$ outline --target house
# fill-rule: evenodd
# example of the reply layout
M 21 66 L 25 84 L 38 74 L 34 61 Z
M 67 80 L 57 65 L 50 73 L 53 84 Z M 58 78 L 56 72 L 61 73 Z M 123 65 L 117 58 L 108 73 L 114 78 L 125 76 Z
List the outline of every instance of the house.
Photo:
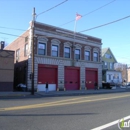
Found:
M 35 90 L 40 91 L 45 91 L 45 85 L 47 81 L 49 85 L 49 91 L 63 90 L 67 90 L 94 89 L 95 81 L 99 87 L 102 87 L 102 68 L 101 53 L 102 43 L 100 38 L 98 38 L 79 33 L 75 33 L 75 37 L 73 31 L 68 30 L 42 23 L 35 22 L 34 29 L 34 86 Z M 30 26 L 28 30 L 16 39 L 5 48 L 7 50 L 11 50 L 15 51 L 15 85 L 22 83 L 26 85 L 29 92 L 32 88 L 31 76 L 32 70 L 32 54 L 31 52 L 33 35 L 31 27 L 33 23 L 30 21 Z
M 5 91 L 13 91 L 14 71 L 14 51 L 7 50 L 3 50 L 4 46 L 4 41 L 1 41 L 0 44 L 0 92 Z
M 116 71 L 114 67 L 114 64 L 118 62 L 117 61 L 112 52 L 110 49 L 111 48 L 103 48 L 102 51 L 102 80 L 105 82 L 111 83 L 115 83 L 120 84 L 122 82 L 122 78 L 121 71 Z

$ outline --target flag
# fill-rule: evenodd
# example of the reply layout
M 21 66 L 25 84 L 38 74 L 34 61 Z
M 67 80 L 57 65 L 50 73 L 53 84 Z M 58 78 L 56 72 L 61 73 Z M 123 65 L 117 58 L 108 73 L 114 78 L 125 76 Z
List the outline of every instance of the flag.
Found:
M 79 20 L 82 16 L 80 14 L 76 14 L 76 20 Z

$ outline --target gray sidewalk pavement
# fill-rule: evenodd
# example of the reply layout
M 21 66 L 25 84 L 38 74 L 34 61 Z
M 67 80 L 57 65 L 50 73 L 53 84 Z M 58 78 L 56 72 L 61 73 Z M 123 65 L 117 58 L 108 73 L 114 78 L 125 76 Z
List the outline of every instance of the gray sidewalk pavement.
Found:
M 115 89 L 107 89 L 91 90 L 82 90 L 66 91 L 58 91 L 42 92 L 35 92 L 34 95 L 31 95 L 31 92 L 0 92 L 0 99 L 5 98 L 26 98 L 28 97 L 33 98 L 48 97 L 63 96 L 71 96 L 86 95 L 95 94 L 99 94 L 114 93 L 129 92 L 130 92 L 130 88 L 117 88 Z

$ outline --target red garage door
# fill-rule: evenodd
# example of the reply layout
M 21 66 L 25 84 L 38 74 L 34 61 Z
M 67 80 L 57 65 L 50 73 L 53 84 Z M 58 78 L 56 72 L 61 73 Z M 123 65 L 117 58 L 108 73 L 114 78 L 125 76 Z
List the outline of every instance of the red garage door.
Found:
M 49 65 L 39 65 L 38 68 L 38 83 L 42 84 L 46 84 L 44 83 L 48 82 L 48 84 L 57 84 L 57 67 Z
M 94 85 L 96 81 L 97 84 L 97 78 L 98 80 L 97 75 L 97 69 L 86 69 L 86 88 L 89 89 L 94 89 L 95 87 Z
M 65 67 L 65 89 L 68 90 L 79 90 L 80 86 L 79 80 L 80 82 L 79 77 L 79 68 L 75 67 Z

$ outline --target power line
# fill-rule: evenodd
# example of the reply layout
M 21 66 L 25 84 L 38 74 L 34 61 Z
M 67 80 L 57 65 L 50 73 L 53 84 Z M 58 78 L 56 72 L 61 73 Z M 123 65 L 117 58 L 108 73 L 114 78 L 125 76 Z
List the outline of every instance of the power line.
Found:
M 51 10 L 55 8 L 68 1 L 69 0 L 66 0 L 62 2 L 47 10 L 43 12 L 38 14 L 37 16 L 36 14 L 36 17 L 42 14 Z M 18 29 L 14 28 L 4 27 L 0 26 L 0 28 L 10 29 L 14 30 L 23 31 L 27 31 L 23 29 Z
M 0 26 L 0 28 L 10 29 L 15 30 L 22 31 L 26 31 L 26 30 L 13 28 L 5 27 Z
M 94 10 L 89 12 L 86 14 L 82 15 L 82 17 L 83 17 L 92 13 L 110 4 L 114 2 L 115 1 L 117 0 L 114 0 L 110 2 Z M 68 1 L 69 0 L 66 0 L 61 3 L 43 12 L 38 14 L 38 15 L 35 16 L 37 17 L 39 15 L 44 13 L 48 11 L 53 9 L 54 8 L 55 8 L 60 5 Z M 0 28 L 10 29 L 22 31 L 27 31 L 23 29 L 18 29 L 14 28 L 4 27 L 0 26 Z M 70 21 L 61 25 L 58 26 L 63 26 L 72 22 L 76 20 L 74 19 Z
M 98 28 L 109 25 L 110 24 L 114 24 L 112 23 L 118 22 L 122 20 L 126 19 L 130 17 L 130 15 L 127 16 L 114 21 L 104 24 L 98 26 L 88 29 L 81 31 L 78 32 L 83 32 L 92 30 Z
M 86 16 L 92 13 L 97 11 L 97 10 L 101 9 L 106 6 L 114 2 L 115 1 L 117 0 L 114 0 L 110 2 L 94 10 L 89 12 L 86 14 L 82 15 L 82 17 Z M 74 19 L 61 25 L 59 26 L 63 26 L 72 22 L 76 20 Z
M 54 6 L 49 9 L 45 10 L 47 11 L 42 12 L 35 16 L 37 17 L 42 14 L 51 10 L 55 8 L 68 1 L 69 0 L 66 0 Z
M 12 36 L 25 38 L 26 37 L 15 35 L 16 34 L 12 34 L 0 32 L 0 34 L 8 35 Z
M 88 29 L 81 31 L 78 32 L 83 32 L 92 30 L 98 28 L 109 25 L 110 24 L 114 24 L 112 23 L 118 22 L 122 20 L 126 19 L 130 17 L 130 15 L 127 16 L 114 21 L 101 25 Z M 11 35 L 12 36 L 21 37 L 23 36 L 19 36 L 17 35 L 11 34 L 0 32 L 0 34 Z M 70 34 L 64 34 L 61 36 L 68 36 Z M 49 37 L 53 37 L 53 35 L 48 35 L 50 36 L 46 36 Z M 25 37 L 24 36 L 24 38 L 25 38 Z

